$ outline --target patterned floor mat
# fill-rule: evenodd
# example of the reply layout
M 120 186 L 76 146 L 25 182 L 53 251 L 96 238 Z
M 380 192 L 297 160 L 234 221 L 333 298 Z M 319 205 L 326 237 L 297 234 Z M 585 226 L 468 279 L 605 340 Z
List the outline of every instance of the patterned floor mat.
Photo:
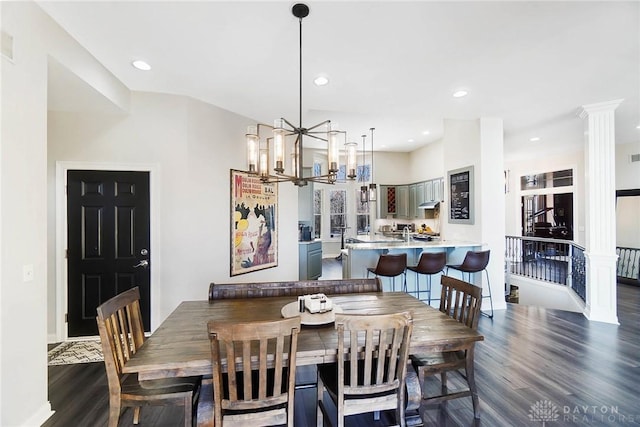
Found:
M 48 355 L 48 366 L 58 365 L 62 365 L 79 363 L 102 362 L 103 360 L 101 345 L 100 340 L 96 341 L 76 341 L 64 342 L 49 350 Z

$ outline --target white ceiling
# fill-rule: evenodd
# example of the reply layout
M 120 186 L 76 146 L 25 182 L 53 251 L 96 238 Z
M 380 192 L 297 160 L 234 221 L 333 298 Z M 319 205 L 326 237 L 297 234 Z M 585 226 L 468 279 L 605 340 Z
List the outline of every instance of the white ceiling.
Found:
M 475 119 L 483 116 L 504 118 L 506 158 L 516 158 L 583 143 L 583 125 L 576 113 L 581 105 L 624 98 L 616 113 L 616 139 L 618 143 L 638 142 L 640 134 L 640 48 L 640 2 L 543 2 L 533 1 L 495 2 L 346 2 L 307 2 L 312 12 L 303 21 L 303 124 L 306 128 L 328 118 L 349 133 L 349 139 L 359 142 L 375 126 L 375 150 L 409 151 L 442 137 L 443 119 Z M 150 1 L 41 2 L 40 6 L 131 90 L 187 95 L 269 124 L 280 116 L 298 122 L 298 21 L 289 11 L 294 2 L 208 2 Z M 130 66 L 133 59 L 145 59 L 154 68 L 144 73 Z M 311 81 L 321 73 L 331 78 L 328 86 L 316 87 Z M 467 88 L 468 97 L 452 98 L 453 90 Z M 531 137 L 541 137 L 540 142 L 530 142 Z

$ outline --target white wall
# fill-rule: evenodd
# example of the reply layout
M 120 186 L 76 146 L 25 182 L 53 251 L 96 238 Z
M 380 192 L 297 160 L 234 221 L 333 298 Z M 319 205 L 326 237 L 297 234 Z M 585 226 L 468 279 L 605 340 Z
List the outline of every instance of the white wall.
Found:
M 640 142 L 635 143 L 621 144 L 616 144 L 615 148 L 616 170 L 616 190 L 629 189 L 640 189 L 640 162 L 631 163 L 630 158 L 632 154 L 640 154 Z
M 235 282 L 297 279 L 297 187 L 285 182 L 279 185 L 278 243 L 279 267 L 233 277 L 229 276 L 230 254 L 230 191 L 229 168 L 243 169 L 245 160 L 243 144 L 245 129 L 250 120 L 213 106 L 181 96 L 133 92 L 131 100 L 130 113 L 124 117 L 95 114 L 51 112 L 49 116 L 49 169 L 54 169 L 56 161 L 97 162 L 156 165 L 159 172 L 158 206 L 152 207 L 158 215 L 157 234 L 159 241 L 151 244 L 160 250 L 159 277 L 152 277 L 152 300 L 158 302 L 160 311 L 152 314 L 152 325 L 157 326 L 181 301 L 206 298 L 209 282 Z M 49 310 L 55 309 L 50 299 Z
M 449 171 L 469 166 L 474 166 L 474 224 L 452 224 L 448 222 L 449 193 L 445 188 L 442 227 L 442 236 L 447 240 L 475 241 L 483 244 L 483 249 L 491 249 L 491 258 L 487 269 L 489 276 L 494 309 L 504 309 L 506 305 L 504 298 L 504 251 L 505 221 L 504 214 L 505 206 L 503 170 L 503 127 L 501 118 L 481 118 L 477 120 L 445 120 L 444 125 L 443 148 L 444 170 Z M 487 285 L 483 285 L 483 295 L 488 295 Z M 483 309 L 488 311 L 488 301 L 484 300 Z M 459 256 L 461 261 L 464 256 L 462 252 Z
M 426 145 L 410 153 L 409 166 L 410 179 L 407 183 L 418 182 L 442 177 L 446 178 L 446 173 L 444 169 L 444 159 L 443 142 L 440 140 Z
M 50 23 L 36 6 L 30 3 L 1 2 L 2 31 L 14 36 L 14 62 L 1 58 L 1 83 L 2 93 L 0 173 L 2 215 L 0 225 L 1 232 L 0 321 L 0 426 L 40 425 L 52 412 L 47 398 L 46 279 L 46 109 L 47 78 L 46 71 L 47 60 L 45 47 L 38 41 L 38 35 L 49 30 Z M 33 281 L 23 281 L 23 266 L 33 266 Z
M 411 155 L 411 153 L 389 152 L 375 152 L 374 157 L 373 177 L 376 184 L 381 185 L 398 185 L 410 183 L 411 176 L 408 173 Z
M 478 217 L 479 207 L 482 199 L 479 197 L 481 185 L 479 181 L 480 167 L 479 161 L 481 152 L 480 139 L 480 124 L 478 120 L 445 120 L 444 124 L 443 149 L 444 166 L 445 172 L 469 166 L 475 166 L 475 196 L 473 208 L 476 216 L 475 221 L 477 225 L 481 219 Z M 448 190 L 445 184 L 445 200 L 442 212 L 444 216 L 442 223 L 442 233 L 445 239 L 452 240 L 461 240 L 482 242 L 481 227 L 465 224 L 448 224 L 449 197 Z M 448 181 L 446 175 L 444 179 Z

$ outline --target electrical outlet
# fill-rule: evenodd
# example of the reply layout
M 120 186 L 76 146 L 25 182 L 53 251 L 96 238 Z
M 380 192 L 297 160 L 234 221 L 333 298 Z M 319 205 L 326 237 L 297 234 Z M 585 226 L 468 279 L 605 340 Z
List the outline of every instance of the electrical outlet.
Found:
M 24 265 L 23 268 L 23 282 L 28 282 L 33 281 L 34 277 L 34 268 L 33 264 L 28 264 L 30 265 Z

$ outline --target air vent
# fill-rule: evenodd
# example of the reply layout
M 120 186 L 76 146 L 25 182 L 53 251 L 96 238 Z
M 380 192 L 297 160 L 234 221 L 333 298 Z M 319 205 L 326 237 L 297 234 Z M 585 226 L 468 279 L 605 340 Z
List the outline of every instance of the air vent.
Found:
M 633 154 L 629 157 L 631 157 L 631 162 L 640 162 L 640 154 Z
M 1 55 L 12 61 L 13 61 L 13 36 L 3 31 L 1 33 Z

